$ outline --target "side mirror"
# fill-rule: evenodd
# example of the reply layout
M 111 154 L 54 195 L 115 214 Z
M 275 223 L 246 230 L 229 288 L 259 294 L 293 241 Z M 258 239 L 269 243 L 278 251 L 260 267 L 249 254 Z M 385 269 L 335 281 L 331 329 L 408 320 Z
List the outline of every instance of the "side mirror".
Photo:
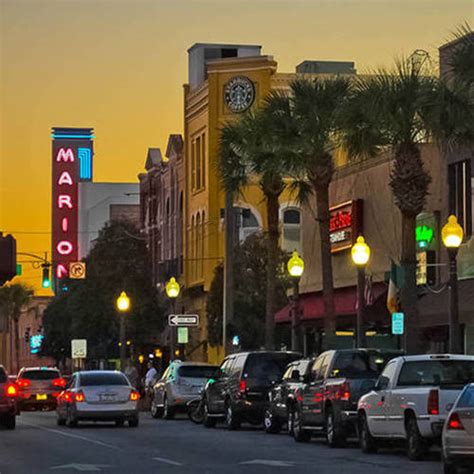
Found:
M 297 381 L 299 382 L 301 377 L 300 372 L 299 370 L 295 369 L 291 372 L 290 380 L 291 378 L 291 381 Z

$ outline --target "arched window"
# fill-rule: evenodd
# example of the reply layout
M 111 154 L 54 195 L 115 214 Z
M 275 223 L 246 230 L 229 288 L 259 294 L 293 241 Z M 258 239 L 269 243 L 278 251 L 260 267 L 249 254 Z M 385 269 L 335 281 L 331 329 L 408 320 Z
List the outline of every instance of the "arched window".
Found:
M 190 260 L 188 261 L 188 265 L 190 277 L 192 282 L 195 278 L 195 220 L 194 216 L 192 216 L 191 225 L 190 239 L 188 246 L 190 256 Z
M 196 259 L 195 263 L 196 273 L 197 278 L 201 277 L 200 267 L 201 257 L 201 243 L 202 237 L 201 230 L 202 232 L 201 225 L 201 218 L 199 213 L 197 214 L 196 225 L 196 232 L 195 251 Z
M 282 245 L 282 249 L 289 252 L 296 250 L 301 254 L 301 213 L 299 209 L 293 208 L 288 208 L 283 211 L 283 226 Z
M 260 231 L 261 229 L 257 218 L 251 209 L 247 208 L 239 207 L 235 207 L 238 233 L 238 237 L 240 242 L 244 241 L 251 235 Z
M 202 214 L 201 227 L 201 239 L 200 260 L 199 265 L 201 277 L 205 276 L 204 275 L 204 267 L 205 245 L 205 213 L 203 210 Z

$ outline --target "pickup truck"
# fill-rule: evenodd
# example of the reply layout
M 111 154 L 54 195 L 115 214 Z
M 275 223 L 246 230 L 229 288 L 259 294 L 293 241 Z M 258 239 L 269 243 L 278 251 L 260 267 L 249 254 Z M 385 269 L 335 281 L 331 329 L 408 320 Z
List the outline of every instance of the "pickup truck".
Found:
M 292 404 L 293 437 L 298 442 L 308 442 L 313 433 L 320 432 L 325 433 L 329 447 L 340 447 L 344 445 L 347 437 L 356 432 L 357 418 L 357 403 L 360 397 L 373 389 L 380 374 L 388 361 L 399 355 L 399 351 L 371 349 L 347 349 L 343 350 L 331 350 L 323 353 L 313 362 L 308 379 L 296 390 L 296 403 Z
M 359 440 L 362 450 L 367 453 L 376 452 L 382 440 L 406 440 L 408 458 L 415 461 L 422 459 L 430 445 L 440 441 L 443 425 L 451 408 L 465 385 L 474 381 L 474 356 L 452 355 L 442 355 L 422 355 L 398 357 L 389 362 L 380 376 L 374 389 L 359 399 L 358 407 Z
M 3 366 L 0 366 L 0 423 L 6 428 L 11 430 L 15 429 L 16 423 L 16 415 L 18 414 L 17 403 L 18 390 L 15 384 L 11 383 Z

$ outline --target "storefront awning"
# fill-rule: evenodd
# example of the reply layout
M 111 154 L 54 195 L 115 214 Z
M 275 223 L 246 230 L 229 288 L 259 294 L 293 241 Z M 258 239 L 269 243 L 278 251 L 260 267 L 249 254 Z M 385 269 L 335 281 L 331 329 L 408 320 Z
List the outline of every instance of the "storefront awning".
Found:
M 325 313 L 324 308 L 324 304 L 322 291 L 306 293 L 300 295 L 300 312 L 302 310 L 301 321 L 310 321 L 324 318 Z M 357 314 L 356 304 L 357 298 L 357 286 L 348 287 L 338 288 L 334 290 L 335 311 L 337 316 L 348 316 Z M 289 323 L 291 320 L 291 303 L 278 311 L 275 316 L 275 323 Z M 372 285 L 373 302 L 375 303 L 387 290 L 387 285 L 382 282 L 377 282 Z

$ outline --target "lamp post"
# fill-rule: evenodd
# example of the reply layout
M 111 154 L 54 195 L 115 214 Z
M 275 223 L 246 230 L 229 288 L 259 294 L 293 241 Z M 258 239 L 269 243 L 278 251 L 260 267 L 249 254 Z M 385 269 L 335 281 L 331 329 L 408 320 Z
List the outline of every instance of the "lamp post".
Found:
M 454 354 L 461 353 L 461 334 L 459 322 L 458 289 L 457 260 L 457 256 L 458 250 L 463 240 L 464 234 L 462 227 L 458 222 L 456 216 L 450 215 L 447 223 L 442 227 L 441 235 L 444 246 L 447 248 L 449 260 L 449 286 L 450 290 L 449 297 L 450 301 L 449 318 L 449 352 Z
M 292 310 L 291 333 L 291 350 L 300 352 L 302 351 L 301 330 L 299 303 L 299 282 L 304 270 L 304 262 L 295 249 L 287 264 L 288 271 L 292 279 L 293 287 Z
M 167 296 L 170 298 L 171 302 L 172 310 L 172 314 L 176 314 L 176 299 L 180 292 L 180 284 L 176 281 L 175 277 L 171 277 L 167 283 L 165 288 Z M 170 361 L 172 360 L 175 354 L 175 346 L 176 332 L 174 326 L 170 326 L 170 343 L 169 347 L 170 351 Z
M 125 367 L 126 352 L 125 317 L 125 313 L 129 312 L 130 306 L 130 299 L 124 290 L 116 300 L 116 307 L 120 314 L 120 332 L 119 336 L 120 342 L 120 369 L 123 371 Z
M 370 256 L 370 247 L 367 245 L 363 236 L 359 236 L 352 248 L 351 254 L 353 263 L 357 266 L 357 300 L 358 304 L 357 311 L 357 327 L 356 336 L 357 338 L 356 343 L 358 348 L 366 347 L 365 322 L 365 310 L 366 304 L 364 291 L 365 287 L 365 269 Z

